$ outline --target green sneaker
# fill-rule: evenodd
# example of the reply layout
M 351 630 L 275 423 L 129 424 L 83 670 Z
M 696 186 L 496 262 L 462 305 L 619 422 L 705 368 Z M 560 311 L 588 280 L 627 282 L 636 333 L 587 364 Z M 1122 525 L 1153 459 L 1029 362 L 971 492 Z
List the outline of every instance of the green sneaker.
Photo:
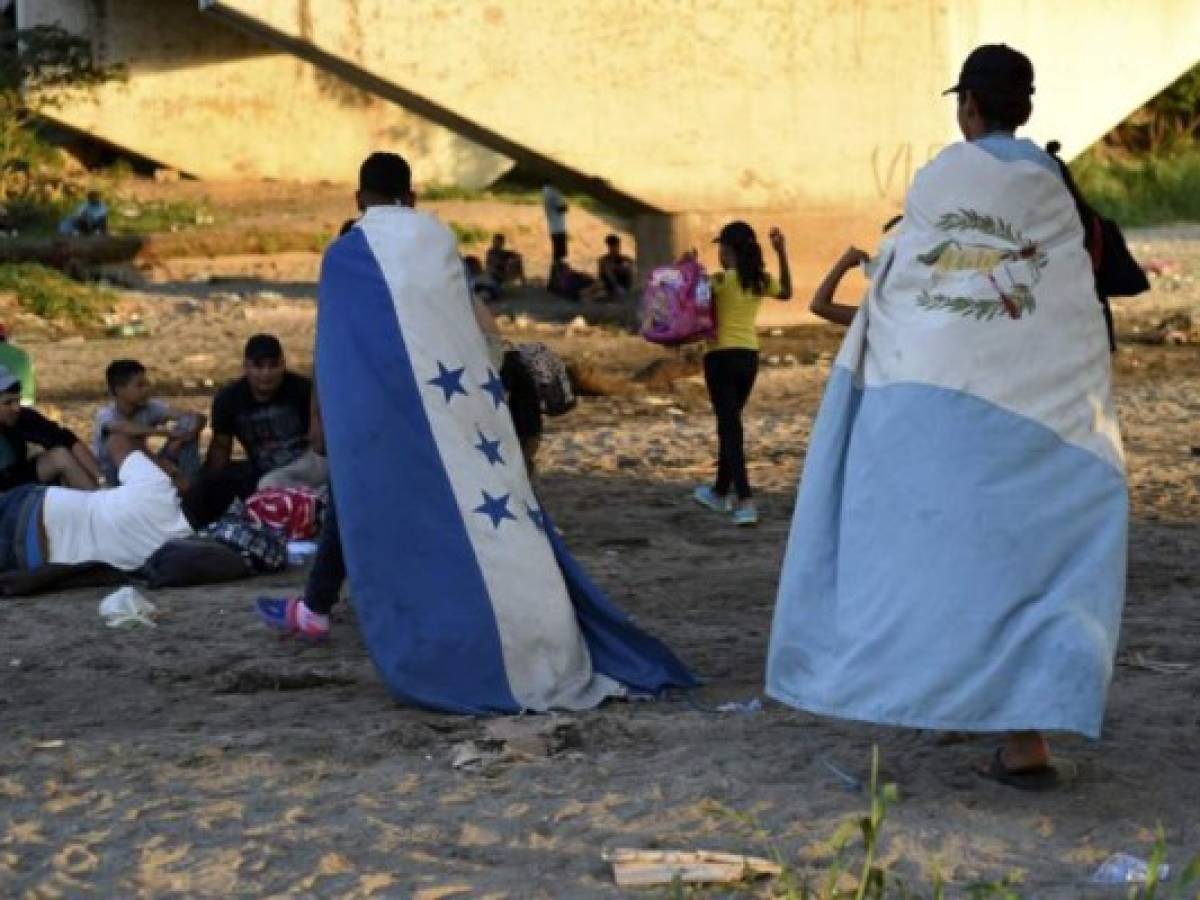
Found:
M 742 502 L 733 510 L 732 519 L 734 524 L 738 526 L 754 526 L 758 524 L 759 520 L 759 516 L 756 508 L 753 503 L 747 502 Z
M 713 511 L 720 513 L 727 513 L 732 509 L 729 497 L 717 494 L 709 485 L 701 485 L 695 489 L 692 496 L 697 503 Z

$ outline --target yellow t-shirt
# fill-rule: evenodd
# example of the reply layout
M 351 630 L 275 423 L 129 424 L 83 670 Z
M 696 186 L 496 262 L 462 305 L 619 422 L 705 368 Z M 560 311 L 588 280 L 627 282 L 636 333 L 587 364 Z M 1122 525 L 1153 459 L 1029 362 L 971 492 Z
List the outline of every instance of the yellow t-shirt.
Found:
M 781 290 L 777 280 L 768 273 L 766 289 L 760 297 L 744 289 L 735 271 L 722 271 L 714 274 L 711 279 L 717 322 L 717 341 L 708 346 L 707 350 L 737 349 L 758 350 L 759 346 L 755 323 L 762 297 L 778 297 Z

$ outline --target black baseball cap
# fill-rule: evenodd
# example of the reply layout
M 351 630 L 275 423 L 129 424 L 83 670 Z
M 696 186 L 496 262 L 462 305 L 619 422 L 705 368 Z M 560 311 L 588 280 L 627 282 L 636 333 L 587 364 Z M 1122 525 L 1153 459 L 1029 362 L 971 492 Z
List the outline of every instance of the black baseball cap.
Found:
M 720 231 L 713 243 L 736 247 L 756 242 L 757 238 L 755 232 L 749 224 L 740 220 L 735 220 L 726 224 Z
M 1004 44 L 990 44 L 976 47 L 964 61 L 957 83 L 943 93 L 947 94 L 968 91 L 980 91 L 1018 96 L 1029 96 L 1034 94 L 1034 70 L 1031 61 L 1022 53 Z
M 277 360 L 283 358 L 283 348 L 278 338 L 269 334 L 256 334 L 248 339 L 244 351 L 244 360 L 251 362 L 259 362 L 265 360 Z
M 411 193 L 411 170 L 409 164 L 398 154 L 380 151 L 371 154 L 361 165 L 359 176 L 359 189 L 395 200 L 401 200 Z

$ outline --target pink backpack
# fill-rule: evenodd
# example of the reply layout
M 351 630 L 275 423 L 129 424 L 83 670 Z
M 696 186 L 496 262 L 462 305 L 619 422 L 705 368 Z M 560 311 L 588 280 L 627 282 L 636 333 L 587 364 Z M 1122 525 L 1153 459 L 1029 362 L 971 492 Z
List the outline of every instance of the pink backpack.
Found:
M 666 345 L 676 345 L 716 338 L 715 312 L 710 282 L 703 266 L 693 259 L 685 259 L 674 264 L 657 267 L 651 271 L 643 293 L 641 335 L 649 342 Z

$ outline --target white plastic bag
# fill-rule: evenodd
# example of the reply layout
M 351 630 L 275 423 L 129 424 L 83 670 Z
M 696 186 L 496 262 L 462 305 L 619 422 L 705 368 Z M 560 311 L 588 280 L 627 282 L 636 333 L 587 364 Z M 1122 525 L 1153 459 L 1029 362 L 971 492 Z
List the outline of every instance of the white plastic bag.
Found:
M 109 626 L 114 628 L 141 625 L 156 627 L 152 617 L 157 611 L 155 606 L 134 588 L 126 586 L 105 597 L 99 604 L 99 612 Z

